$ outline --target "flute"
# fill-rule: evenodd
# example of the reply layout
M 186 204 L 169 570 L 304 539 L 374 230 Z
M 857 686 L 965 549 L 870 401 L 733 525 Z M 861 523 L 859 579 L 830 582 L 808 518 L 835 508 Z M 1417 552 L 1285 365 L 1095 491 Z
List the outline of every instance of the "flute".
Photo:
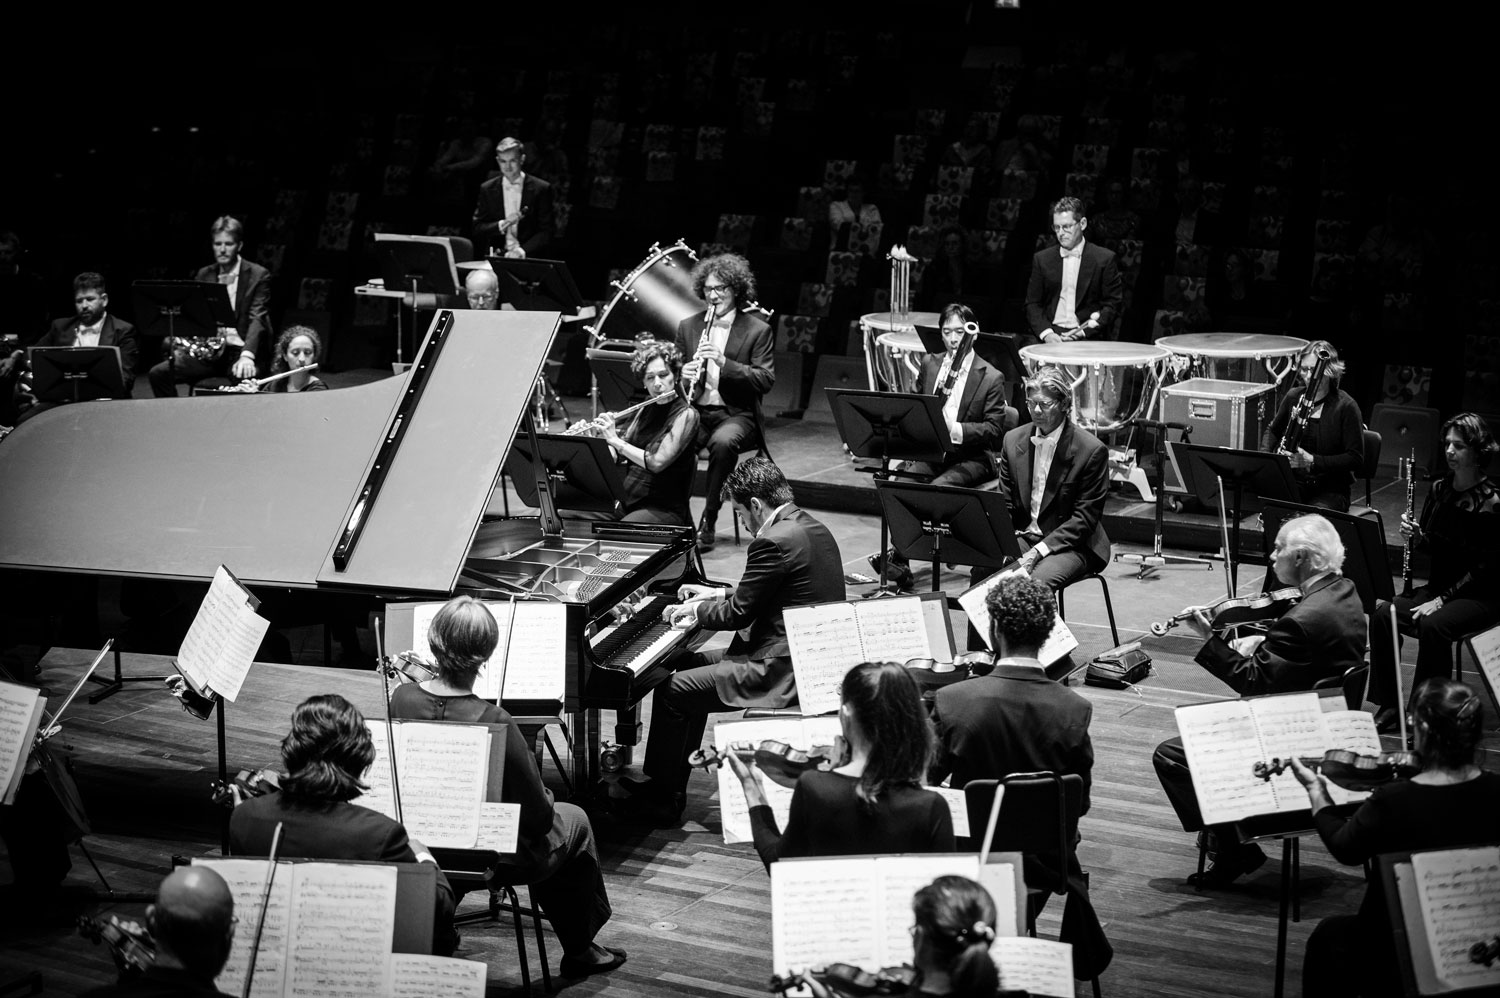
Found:
M 617 413 L 605 413 L 617 422 L 634 414 L 652 405 L 660 404 L 669 401 L 674 393 L 664 392 L 660 395 L 654 396 L 629 407 Z M 563 435 L 579 435 L 587 432 L 598 424 L 598 420 L 579 423 L 565 431 Z

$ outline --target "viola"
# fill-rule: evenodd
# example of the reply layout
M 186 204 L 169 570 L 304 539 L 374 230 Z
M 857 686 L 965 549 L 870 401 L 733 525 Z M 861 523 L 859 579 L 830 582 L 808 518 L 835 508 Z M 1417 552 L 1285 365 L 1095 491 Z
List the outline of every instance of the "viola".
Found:
M 226 781 L 215 780 L 211 785 L 212 802 L 222 806 L 235 807 L 249 799 L 280 791 L 281 774 L 273 769 L 268 767 L 258 770 L 240 770 L 232 780 Z
M 752 762 L 774 782 L 784 787 L 791 788 L 802 773 L 814 770 L 830 771 L 847 762 L 848 746 L 815 746 L 809 751 L 799 750 L 786 743 L 774 740 L 764 740 L 757 745 L 747 742 L 737 742 L 729 745 L 727 750 L 747 762 Z M 711 747 L 697 750 L 689 758 L 690 765 L 703 767 L 707 771 L 725 764 L 726 755 Z
M 1319 772 L 1327 779 L 1345 789 L 1356 791 L 1367 791 L 1393 781 L 1411 778 L 1423 771 L 1420 758 L 1415 752 L 1398 752 L 1375 755 L 1364 755 L 1348 750 L 1330 750 L 1322 757 L 1301 757 L 1300 761 L 1306 766 Z M 1256 762 L 1252 768 L 1253 775 L 1265 781 L 1291 768 L 1291 760 L 1274 757 L 1268 762 Z
M 804 972 L 785 975 L 773 975 L 769 983 L 769 992 L 783 994 L 793 989 L 805 986 L 810 977 L 841 998 L 861 998 L 878 995 L 904 995 L 920 983 L 922 973 L 909 965 L 884 968 L 872 973 L 850 964 L 836 963 L 821 967 L 813 967 Z
M 1248 597 L 1225 597 L 1205 606 L 1187 608 L 1165 621 L 1150 623 L 1150 631 L 1154 636 L 1163 636 L 1181 622 L 1191 618 L 1200 610 L 1206 611 L 1212 625 L 1216 629 L 1281 615 L 1289 606 L 1302 598 L 1302 591 L 1297 587 L 1289 587 Z
M 154 940 L 149 933 L 134 923 L 121 923 L 116 916 L 111 915 L 107 921 L 87 916 L 79 917 L 77 925 L 80 935 L 94 943 L 102 942 L 109 946 L 116 962 L 124 975 L 135 975 L 150 968 L 155 964 L 156 950 Z

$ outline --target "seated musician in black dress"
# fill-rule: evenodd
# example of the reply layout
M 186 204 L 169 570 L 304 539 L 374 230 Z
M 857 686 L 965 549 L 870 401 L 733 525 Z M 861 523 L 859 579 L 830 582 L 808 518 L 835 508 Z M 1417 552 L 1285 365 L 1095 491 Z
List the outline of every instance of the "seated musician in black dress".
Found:
M 1346 368 L 1336 349 L 1324 339 L 1310 342 L 1298 359 L 1298 385 L 1289 392 L 1262 437 L 1261 450 L 1274 451 L 1280 447 L 1298 401 L 1306 394 L 1314 400 L 1302 432 L 1293 435 L 1286 448 L 1299 488 L 1299 502 L 1342 512 L 1348 510 L 1354 474 L 1363 464 L 1362 422 L 1358 403 L 1338 386 Z M 1329 358 L 1317 385 L 1307 385 L 1317 368 L 1319 350 L 1328 352 Z
M 623 521 L 691 526 L 692 520 L 688 504 L 696 465 L 694 442 L 700 418 L 697 410 L 676 391 L 684 362 L 676 344 L 651 339 L 638 347 L 631 361 L 631 371 L 640 377 L 650 396 L 664 401 L 639 410 L 620 426 L 609 412 L 592 421 L 576 423 L 569 432 L 586 431 L 607 441 L 623 465 L 627 500 Z
M 340 695 L 328 694 L 308 698 L 294 710 L 291 729 L 281 743 L 285 774 L 279 792 L 248 800 L 235 808 L 230 819 L 230 854 L 240 856 L 268 856 L 278 822 L 284 824 L 278 855 L 299 858 L 407 863 L 436 861 L 424 845 L 409 836 L 402 823 L 353 802 L 368 787 L 361 781 L 377 755 L 362 713 Z M 439 870 L 435 905 L 433 952 L 450 956 L 459 940 L 453 928 L 454 895 L 446 878 Z
M 1345 550 L 1333 525 L 1321 515 L 1309 514 L 1284 521 L 1274 545 L 1272 568 L 1277 578 L 1301 589 L 1302 597 L 1270 625 L 1265 635 L 1228 640 L 1214 632 L 1214 624 L 1201 607 L 1188 624 L 1206 639 L 1195 660 L 1242 696 L 1305 691 L 1321 679 L 1341 676 L 1350 667 L 1362 664 L 1366 645 L 1366 622 L 1354 583 L 1340 574 Z M 1205 828 L 1180 737 L 1159 744 L 1152 759 L 1157 775 L 1185 831 L 1201 831 L 1214 864 L 1202 874 L 1202 886 L 1224 887 L 1263 864 L 1266 856 L 1258 846 L 1233 844 L 1227 828 Z M 1188 882 L 1198 884 L 1197 873 Z
M 1415 747 L 1424 767 L 1415 777 L 1382 785 L 1351 814 L 1332 805 L 1324 779 L 1294 758 L 1293 770 L 1307 791 L 1317 829 L 1327 850 L 1341 863 L 1357 866 L 1385 853 L 1441 849 L 1500 843 L 1500 775 L 1482 771 L 1478 764 L 1484 712 L 1481 697 L 1465 684 L 1435 677 L 1417 689 L 1412 713 Z M 1323 919 L 1309 937 L 1303 969 L 1303 994 L 1333 997 L 1348 995 L 1374 996 L 1403 994 L 1380 876 L 1371 877 L 1358 914 Z
M 449 601 L 435 616 L 427 634 L 439 675 L 419 685 L 402 685 L 391 696 L 390 717 L 410 720 L 503 723 L 508 726 L 501 801 L 522 805 L 516 856 L 503 856 L 497 872 L 506 883 L 530 885 L 532 898 L 545 912 L 564 948 L 560 971 L 564 977 L 579 977 L 614 969 L 626 961 L 625 951 L 596 945 L 593 938 L 612 913 L 588 816 L 577 805 L 554 802 L 520 729 L 507 710 L 472 693 L 479 670 L 496 650 L 499 639 L 498 625 L 486 606 L 471 597 L 461 596 Z
M 796 857 L 951 851 L 954 847 L 953 819 L 945 799 L 923 786 L 936 743 L 916 682 L 901 664 L 867 662 L 850 669 L 842 681 L 840 719 L 849 760 L 830 772 L 808 771 L 797 778 L 785 831 L 779 830 L 761 785 L 759 767 L 729 753 L 729 763 L 745 789 L 756 849 L 767 866 L 779 859 Z
M 263 390 L 278 393 L 326 390 L 328 385 L 311 372 L 304 369 L 321 362 L 321 340 L 316 331 L 309 327 L 301 325 L 293 325 L 284 330 L 277 341 L 271 372 L 272 376 L 293 372 L 287 376 L 268 383 Z
M 1370 624 L 1373 635 L 1369 700 L 1383 706 L 1376 719 L 1384 731 L 1397 727 L 1396 660 L 1390 630 L 1390 606 L 1395 605 L 1401 631 L 1420 638 L 1413 687 L 1452 670 L 1454 640 L 1500 621 L 1500 491 L 1485 473 L 1485 465 L 1500 448 L 1485 421 L 1475 413 L 1461 413 L 1443 424 L 1444 453 L 1450 473 L 1432 485 L 1416 522 L 1403 514 L 1399 530 L 1417 550 L 1430 556 L 1428 581 L 1410 594 L 1378 603 Z

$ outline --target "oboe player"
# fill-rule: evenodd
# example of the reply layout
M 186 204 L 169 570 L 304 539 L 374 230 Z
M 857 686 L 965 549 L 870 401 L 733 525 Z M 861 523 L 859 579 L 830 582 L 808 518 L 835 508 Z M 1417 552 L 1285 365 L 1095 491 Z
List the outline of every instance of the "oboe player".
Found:
M 1348 511 L 1354 474 L 1363 462 L 1363 439 L 1359 405 L 1338 386 L 1346 368 L 1336 349 L 1325 340 L 1312 341 L 1298 359 L 1298 385 L 1289 392 L 1262 437 L 1261 450 L 1276 451 L 1286 435 L 1299 400 L 1306 394 L 1313 401 L 1304 426 L 1293 434 L 1286 447 L 1300 489 L 1299 502 L 1341 512 Z M 1317 385 L 1308 385 L 1317 368 L 1320 350 L 1328 353 L 1328 359 Z
M 681 320 L 675 342 L 683 357 L 689 358 L 682 368 L 682 379 L 693 388 L 690 398 L 700 417 L 694 448 L 708 447 L 708 460 L 705 507 L 699 527 L 699 546 L 713 547 L 723 485 L 737 463 L 739 453 L 759 443 L 761 399 L 775 382 L 773 339 L 769 325 L 743 310 L 756 296 L 756 282 L 747 260 L 736 254 L 722 254 L 700 260 L 691 273 L 693 293 L 710 305 L 707 310 Z

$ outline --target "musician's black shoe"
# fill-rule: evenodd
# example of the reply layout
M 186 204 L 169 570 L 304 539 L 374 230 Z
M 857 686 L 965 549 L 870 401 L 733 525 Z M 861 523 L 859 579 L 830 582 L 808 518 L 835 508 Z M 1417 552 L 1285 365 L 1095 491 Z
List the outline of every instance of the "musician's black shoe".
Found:
M 1253 872 L 1266 862 L 1266 855 L 1257 845 L 1249 844 L 1244 846 L 1232 847 L 1227 851 L 1215 855 L 1207 869 L 1200 875 L 1195 873 L 1187 877 L 1189 886 L 1217 889 L 1228 888 L 1239 877 Z
M 900 591 L 910 591 L 914 585 L 914 576 L 907 561 L 893 551 L 888 555 L 884 553 L 876 553 L 867 557 L 867 561 L 877 573 L 884 571 L 886 581 Z
M 565 978 L 579 978 L 595 974 L 608 972 L 621 966 L 627 959 L 626 951 L 622 949 L 591 944 L 594 953 L 588 958 L 580 958 L 565 954 L 560 961 L 560 975 Z
M 700 521 L 697 538 L 699 547 L 702 551 L 714 548 L 716 541 L 715 527 L 717 516 L 717 510 L 710 512 L 706 510 Z

